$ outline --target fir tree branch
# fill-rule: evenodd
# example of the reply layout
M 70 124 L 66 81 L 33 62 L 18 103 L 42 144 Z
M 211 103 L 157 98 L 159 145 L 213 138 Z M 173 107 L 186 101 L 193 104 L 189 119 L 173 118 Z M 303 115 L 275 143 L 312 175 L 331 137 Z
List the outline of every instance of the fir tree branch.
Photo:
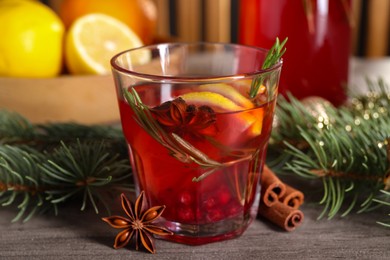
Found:
M 279 101 L 278 108 L 276 113 L 277 123 L 277 128 L 273 130 L 270 146 L 271 154 L 279 156 L 274 160 L 269 162 L 270 166 L 279 167 L 282 162 L 284 171 L 295 173 L 305 179 L 315 179 L 322 180 L 323 190 L 323 197 L 320 203 L 323 207 L 323 212 L 318 216 L 332 218 L 340 212 L 343 217 L 355 209 L 359 212 L 363 212 L 374 209 L 381 205 L 387 206 L 390 201 L 390 194 L 385 190 L 389 189 L 386 183 L 390 167 L 388 146 L 390 134 L 390 122 L 389 118 L 390 104 L 390 97 L 387 86 L 380 79 L 376 84 L 370 83 L 370 91 L 367 95 L 354 97 L 350 105 L 337 108 L 325 105 L 323 107 L 325 114 L 314 113 L 300 101 L 291 96 L 289 98 L 290 102 L 282 98 Z
M 130 175 L 131 171 L 128 160 L 120 160 L 119 155 L 108 152 L 103 142 L 99 143 L 95 143 L 78 141 L 77 143 L 69 146 L 62 142 L 60 147 L 55 149 L 53 153 L 49 155 L 46 161 L 39 166 L 44 173 L 41 180 L 51 188 L 45 191 L 49 199 L 52 203 L 59 203 L 78 196 L 82 195 L 83 199 L 81 210 L 85 210 L 87 198 L 97 214 L 99 211 L 95 199 L 97 198 L 103 203 L 106 208 L 109 208 L 104 200 L 99 194 L 103 191 L 113 190 L 130 189 L 132 182 Z
M 13 221 L 27 221 L 36 214 L 51 210 L 57 213 L 59 205 L 72 199 L 81 199 L 81 209 L 83 210 L 90 204 L 98 214 L 100 203 L 109 211 L 108 202 L 104 199 L 113 192 L 118 194 L 124 190 L 133 190 L 130 165 L 128 160 L 127 147 L 120 129 L 108 126 L 87 126 L 70 123 L 62 124 L 56 124 L 34 125 L 20 115 L 6 111 L 0 111 L 0 202 L 2 206 L 16 206 L 19 211 Z
M 43 162 L 44 158 L 42 154 L 27 147 L 23 149 L 18 147 L 14 147 L 6 145 L 0 145 L 0 201 L 2 206 L 9 206 L 15 204 L 20 211 L 12 221 L 13 222 L 23 219 L 24 222 L 27 221 L 37 213 L 47 211 L 51 206 L 45 198 L 43 186 L 44 185 L 41 179 L 41 172 L 38 166 L 39 163 Z
M 121 154 L 126 154 L 126 147 L 122 131 L 119 126 L 99 125 L 94 125 L 90 126 L 74 123 L 58 123 L 36 124 L 32 124 L 20 115 L 6 110 L 0 110 L 0 144 L 19 145 L 27 145 L 41 151 L 56 147 L 61 141 L 69 143 L 78 139 L 85 140 L 99 141 L 103 139 L 107 144 L 110 143 L 120 149 Z
M 4 110 L 0 110 L 0 144 L 15 142 L 21 139 L 25 139 L 29 140 L 34 138 L 36 134 L 35 130 L 33 126 L 30 122 L 20 115 L 16 113 L 11 112 Z

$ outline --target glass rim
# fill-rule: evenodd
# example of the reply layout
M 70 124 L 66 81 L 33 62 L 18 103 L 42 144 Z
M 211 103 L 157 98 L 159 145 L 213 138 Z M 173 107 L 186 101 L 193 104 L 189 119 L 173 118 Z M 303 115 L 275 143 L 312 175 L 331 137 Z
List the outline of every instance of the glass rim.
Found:
M 165 43 L 160 43 L 145 45 L 138 47 L 125 50 L 120 52 L 113 56 L 110 60 L 111 68 L 123 73 L 145 79 L 162 81 L 161 80 L 182 82 L 203 81 L 212 81 L 216 80 L 220 81 L 226 79 L 241 79 L 250 77 L 271 72 L 277 70 L 281 67 L 283 63 L 283 59 L 281 59 L 274 65 L 266 69 L 254 70 L 250 72 L 246 73 L 240 73 L 228 75 L 203 76 L 195 78 L 194 77 L 182 76 L 160 75 L 146 73 L 142 73 L 127 69 L 122 67 L 115 62 L 121 56 L 127 53 L 136 51 L 144 49 L 157 49 L 157 46 L 168 45 L 175 46 L 179 46 L 204 45 L 227 46 L 245 48 L 252 49 L 261 52 L 266 53 L 270 50 L 264 48 L 248 45 L 233 43 L 211 42 L 167 42 Z

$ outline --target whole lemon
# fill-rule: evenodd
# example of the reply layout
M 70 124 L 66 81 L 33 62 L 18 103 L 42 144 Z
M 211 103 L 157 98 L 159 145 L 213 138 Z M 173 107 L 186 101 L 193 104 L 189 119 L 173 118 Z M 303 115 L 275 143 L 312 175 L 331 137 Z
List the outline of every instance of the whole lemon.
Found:
M 62 66 L 62 56 L 64 29 L 64 25 L 58 16 L 47 6 L 37 1 L 17 0 L 0 0 L 0 34 L 1 38 L 0 45 L 0 76 L 15 77 L 32 77 L 36 78 L 53 77 L 60 73 Z
M 129 26 L 141 39 L 144 44 L 149 44 L 153 42 L 157 23 L 157 11 L 156 4 L 151 0 L 74 0 L 62 0 L 59 10 L 59 15 L 64 23 L 65 27 L 69 28 L 74 21 L 84 15 L 94 13 L 102 13 L 113 17 L 120 20 Z

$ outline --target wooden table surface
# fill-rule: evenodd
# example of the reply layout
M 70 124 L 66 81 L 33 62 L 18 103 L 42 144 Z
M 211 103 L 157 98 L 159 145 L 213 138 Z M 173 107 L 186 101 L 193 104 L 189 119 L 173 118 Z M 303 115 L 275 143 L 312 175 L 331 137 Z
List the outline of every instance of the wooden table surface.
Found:
M 0 259 L 129 259 L 133 258 L 148 259 L 329 259 L 333 258 L 354 259 L 390 259 L 390 228 L 383 227 L 375 223 L 376 220 L 383 219 L 389 212 L 385 210 L 362 214 L 351 214 L 344 218 L 337 217 L 331 220 L 316 220 L 321 209 L 309 200 L 301 208 L 305 215 L 304 223 L 296 230 L 292 232 L 283 231 L 262 219 L 255 220 L 249 228 L 241 237 L 227 241 L 198 246 L 189 246 L 160 240 L 156 241 L 157 254 L 155 255 L 126 248 L 117 250 L 112 248 L 116 231 L 101 221 L 99 216 L 92 212 L 80 212 L 79 205 L 70 205 L 61 208 L 58 217 L 50 215 L 37 216 L 25 224 L 19 223 L 9 223 L 16 213 L 13 209 L 0 207 Z M 351 68 L 353 77 L 350 82 L 361 85 L 365 76 L 381 76 L 390 84 L 390 59 L 372 60 L 355 60 Z
M 19 223 L 9 224 L 15 212 L 7 209 L 0 209 L 0 259 L 128 259 L 136 257 L 142 259 L 286 259 L 326 259 L 337 258 L 360 259 L 390 259 L 390 230 L 376 224 L 375 219 L 381 218 L 385 214 L 352 214 L 345 218 L 337 218 L 330 220 L 316 220 L 320 210 L 312 205 L 306 205 L 302 207 L 305 217 L 303 224 L 293 232 L 285 232 L 262 219 L 255 220 L 249 228 L 241 237 L 231 240 L 198 246 L 189 246 L 160 240 L 156 240 L 156 256 L 145 252 L 126 248 L 116 250 L 112 247 L 117 230 L 110 227 L 92 212 L 80 212 L 78 205 L 61 209 L 59 216 L 37 216 L 25 224 Z

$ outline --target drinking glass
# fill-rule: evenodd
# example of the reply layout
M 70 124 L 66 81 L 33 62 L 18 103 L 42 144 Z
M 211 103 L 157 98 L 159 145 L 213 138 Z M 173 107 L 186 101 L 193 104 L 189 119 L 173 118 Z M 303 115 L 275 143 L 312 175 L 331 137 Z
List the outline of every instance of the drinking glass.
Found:
M 111 63 L 116 88 L 123 131 L 128 145 L 137 194 L 144 190 L 149 206 L 165 205 L 166 208 L 161 218 L 161 223 L 175 234 L 163 238 L 178 242 L 195 245 L 218 241 L 236 237 L 242 234 L 257 214 L 260 197 L 260 176 L 264 163 L 274 113 L 282 61 L 263 71 L 262 65 L 267 53 L 265 49 L 234 44 L 214 43 L 168 43 L 141 47 L 122 52 L 112 58 Z

